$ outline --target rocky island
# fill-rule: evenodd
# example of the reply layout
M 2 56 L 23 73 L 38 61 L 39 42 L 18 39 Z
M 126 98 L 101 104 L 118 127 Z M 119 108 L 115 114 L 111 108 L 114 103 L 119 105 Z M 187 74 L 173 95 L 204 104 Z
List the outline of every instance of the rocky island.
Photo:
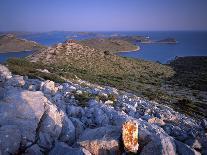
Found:
M 22 39 L 18 38 L 14 35 L 10 34 L 5 34 L 7 35 L 1 35 L 0 38 L 0 53 L 12 52 L 27 51 L 37 50 L 43 48 L 43 46 L 33 41 L 29 41 L 25 39 Z

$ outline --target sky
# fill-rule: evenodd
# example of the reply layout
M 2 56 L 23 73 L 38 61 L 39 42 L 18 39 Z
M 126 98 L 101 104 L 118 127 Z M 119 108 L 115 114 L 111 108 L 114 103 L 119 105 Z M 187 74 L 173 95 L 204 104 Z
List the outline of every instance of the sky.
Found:
M 0 0 L 0 31 L 53 31 L 150 31 L 187 30 L 207 30 L 207 0 Z

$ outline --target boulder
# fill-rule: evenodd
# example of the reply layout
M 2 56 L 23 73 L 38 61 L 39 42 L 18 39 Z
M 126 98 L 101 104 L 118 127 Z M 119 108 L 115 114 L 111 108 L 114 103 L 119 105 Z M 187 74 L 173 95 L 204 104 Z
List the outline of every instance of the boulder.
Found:
M 125 150 L 128 152 L 132 152 L 136 153 L 138 150 L 139 145 L 138 142 L 138 123 L 133 121 L 128 121 L 124 123 L 122 127 L 122 140 L 124 144 Z
M 152 140 L 145 146 L 144 147 L 141 152 L 141 155 L 152 155 L 150 154 L 157 155 L 176 155 L 176 149 L 173 139 L 169 137 L 161 137 L 163 138 L 158 138 L 157 140 L 157 138 Z
M 6 80 L 10 79 L 12 77 L 11 73 L 8 69 L 8 68 L 3 65 L 0 64 L 0 87 L 5 81 L 6 83 Z
M 176 148 L 177 153 L 180 155 L 200 155 L 200 153 L 195 150 L 191 148 L 187 145 L 186 145 L 183 143 L 179 141 L 175 140 Z
M 70 118 L 73 123 L 75 127 L 75 138 L 78 139 L 81 134 L 82 134 L 85 129 L 85 127 L 84 123 L 82 123 L 79 119 L 75 118 L 71 118 L 73 117 Z
M 21 139 L 21 135 L 20 131 L 17 126 L 13 125 L 5 125 L 1 127 L 0 128 L 0 154 L 5 155 L 16 154 L 18 152 L 20 145 Z
M 63 124 L 62 123 L 63 119 L 65 116 L 63 112 L 61 111 L 59 112 L 56 106 L 51 104 L 49 105 L 48 103 L 47 107 L 47 111 L 44 113 L 44 117 L 41 120 L 40 124 L 39 125 L 39 130 L 38 130 L 40 139 L 39 137 L 38 143 L 39 145 L 44 147 L 48 149 L 50 148 L 52 143 L 59 138 L 60 134 L 61 133 Z M 45 145 L 45 142 L 46 140 L 47 142 L 48 145 Z M 43 138 L 40 137 L 42 136 Z
M 55 83 L 53 81 L 47 80 L 46 82 L 45 80 L 44 86 L 43 84 L 42 91 L 45 93 L 43 94 L 49 95 L 53 95 L 57 92 L 58 88 L 56 86 L 55 88 Z
M 11 77 L 8 81 L 7 79 L 6 86 L 20 87 L 23 87 L 25 85 L 25 81 L 23 76 L 15 75 L 16 76 L 12 76 L 12 79 Z
M 102 127 L 93 129 L 86 129 L 80 137 L 78 141 L 78 144 L 82 147 L 86 149 L 93 154 L 97 155 L 100 154 L 120 154 L 119 145 L 119 141 L 121 134 L 121 128 L 116 126 L 104 126 L 106 127 Z
M 91 153 L 85 149 L 83 148 L 73 148 L 62 142 L 57 142 L 59 143 L 56 143 L 54 148 L 49 152 L 49 155 L 91 155 Z
M 43 155 L 43 153 L 41 151 L 40 147 L 36 144 L 34 145 L 30 146 L 32 147 L 27 148 L 24 154 L 25 155 Z
M 75 141 L 76 136 L 75 135 L 76 130 L 75 132 L 75 126 L 74 126 L 72 121 L 66 116 L 65 116 L 63 120 L 63 125 L 61 133 L 59 139 L 61 141 L 70 144 L 68 145 L 72 145 Z
M 68 117 L 72 117 L 81 118 L 85 113 L 83 108 L 78 106 L 71 105 L 67 105 L 67 108 L 66 109 Z
M 109 119 L 107 115 L 106 115 L 102 109 L 98 108 L 94 108 L 94 113 L 95 123 L 99 126 L 105 126 L 109 124 Z
M 38 92 L 33 92 L 17 88 L 7 89 L 3 101 L 0 101 L 0 125 L 15 125 L 20 129 L 22 138 L 21 144 L 24 146 L 28 142 L 34 142 L 35 140 L 35 136 L 36 130 L 41 119 L 45 111 L 45 106 L 48 102 L 47 97 L 46 99 L 42 93 L 43 92 L 36 91 Z
M 165 125 L 165 122 L 161 119 L 154 117 L 149 119 L 148 118 L 148 123 L 160 125 L 158 126 L 161 126 Z

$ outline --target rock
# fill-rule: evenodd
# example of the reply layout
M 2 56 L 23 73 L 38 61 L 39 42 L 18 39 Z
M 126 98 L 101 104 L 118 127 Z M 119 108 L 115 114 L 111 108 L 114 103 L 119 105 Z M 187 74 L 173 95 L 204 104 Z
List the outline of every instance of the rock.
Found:
M 201 124 L 205 130 L 206 128 L 207 130 L 207 120 L 205 119 L 203 119 L 201 123 Z
M 74 117 L 78 118 L 82 117 L 85 113 L 82 107 L 75 106 L 73 105 L 68 105 L 66 109 L 68 117 Z
M 37 143 L 40 147 L 45 149 L 45 151 L 50 150 L 52 148 L 54 140 L 48 133 L 45 133 L 40 131 L 38 134 L 38 139 Z
M 144 147 L 141 152 L 141 155 L 152 155 L 150 154 L 157 155 L 176 155 L 176 149 L 173 139 L 169 137 L 161 137 L 158 139 L 154 139 L 151 141 L 145 146 Z
M 105 114 L 103 110 L 99 108 L 95 108 L 94 110 L 94 114 L 95 122 L 98 126 L 105 126 L 109 124 L 109 119 L 107 115 Z
M 0 128 L 0 154 L 5 155 L 16 154 L 18 152 L 20 145 L 21 139 L 21 135 L 20 131 L 17 126 L 13 125 L 5 125 L 1 127 Z
M 125 150 L 128 152 L 132 152 L 136 153 L 138 150 L 139 145 L 138 142 L 138 126 L 137 122 L 132 121 L 128 121 L 124 123 L 122 127 L 122 140 L 124 144 Z
M 50 148 L 50 145 L 46 145 L 45 146 L 45 141 L 49 141 L 46 144 L 50 144 L 52 143 L 59 138 L 62 128 L 62 123 L 64 115 L 64 113 L 60 111 L 60 112 L 58 111 L 56 106 L 54 105 L 48 105 L 47 108 L 48 108 L 46 112 L 45 111 L 44 116 L 41 121 L 39 126 L 39 137 L 41 136 L 43 137 L 39 139 L 38 144 L 41 146 L 43 146 L 48 149 Z
M 201 150 L 202 147 L 200 142 L 196 139 L 189 139 L 185 141 L 186 144 L 193 148 L 197 150 Z
M 83 124 L 79 119 L 70 117 L 70 118 L 73 123 L 75 127 L 75 138 L 78 139 L 80 135 L 84 132 L 85 128 L 84 122 Z
M 55 83 L 53 81 L 47 80 L 46 82 L 45 80 L 44 86 L 43 84 L 42 90 L 44 93 L 45 94 L 49 95 L 53 95 L 57 92 L 58 88 L 55 87 Z
M 179 141 L 175 140 L 176 148 L 177 153 L 181 155 L 200 155 L 200 153 L 195 150 L 191 148 L 187 145 L 186 145 L 183 143 Z
M 165 122 L 161 119 L 154 117 L 149 119 L 148 118 L 148 123 L 160 125 L 158 126 L 161 126 L 165 125 Z
M 27 149 L 26 150 L 24 154 L 25 155 L 43 155 L 43 153 L 41 151 L 40 147 L 36 144 L 34 145 L 33 145 Z
M 25 85 L 24 84 L 24 89 L 27 89 L 31 91 L 39 91 L 41 88 L 43 84 L 43 82 L 37 79 L 27 79 Z
M 66 116 L 65 116 L 63 121 L 63 125 L 61 133 L 59 139 L 61 141 L 70 144 L 68 145 L 72 145 L 75 141 L 76 136 L 75 133 L 76 135 L 75 131 L 76 133 L 75 126 L 74 127 L 73 122 Z
M 120 154 L 119 145 L 119 139 L 121 135 L 121 131 L 120 127 L 112 126 L 104 126 L 106 127 L 102 127 L 93 129 L 86 129 L 80 137 L 78 141 L 78 144 L 82 147 L 83 147 L 93 154 L 97 155 L 100 154 Z
M 0 87 L 1 85 L 2 84 L 12 77 L 11 73 L 8 69 L 8 68 L 0 64 Z
M 25 81 L 23 76 L 16 75 L 14 76 L 8 80 L 7 79 L 6 85 L 8 86 L 19 87 L 23 87 L 25 85 Z
M 91 155 L 91 153 L 85 149 L 83 148 L 74 148 L 70 147 L 64 143 L 63 142 L 60 142 L 56 143 L 54 148 L 49 152 L 49 155 L 64 155 L 62 154 L 67 155 Z
M 24 146 L 28 142 L 34 142 L 35 140 L 35 135 L 39 122 L 42 117 L 42 116 L 45 111 L 45 106 L 48 102 L 47 97 L 46 99 L 42 93 L 43 92 L 33 92 L 17 88 L 13 88 L 6 91 L 5 96 L 3 101 L 0 101 L 0 125 L 15 125 L 20 129 L 22 138 L 21 143 Z
M 5 94 L 5 89 L 2 87 L 0 87 L 0 100 L 2 100 L 4 98 Z

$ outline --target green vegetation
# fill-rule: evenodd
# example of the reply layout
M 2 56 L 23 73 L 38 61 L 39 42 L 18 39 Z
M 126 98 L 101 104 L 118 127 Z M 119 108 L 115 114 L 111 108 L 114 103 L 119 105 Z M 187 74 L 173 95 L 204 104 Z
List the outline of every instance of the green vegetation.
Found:
M 198 57 L 180 57 L 170 63 L 170 65 L 176 72 L 175 77 L 174 75 L 171 79 L 171 82 L 176 83 L 182 86 L 188 87 L 194 89 L 200 90 L 207 91 L 207 57 L 203 56 L 202 57 L 196 56 Z
M 138 47 L 130 42 L 126 40 L 119 38 L 121 39 L 117 38 L 97 38 L 93 39 L 90 39 L 79 41 L 80 44 L 85 45 L 98 50 L 106 51 L 106 54 L 109 54 L 109 52 L 113 52 L 128 51 L 139 50 L 139 47 Z

